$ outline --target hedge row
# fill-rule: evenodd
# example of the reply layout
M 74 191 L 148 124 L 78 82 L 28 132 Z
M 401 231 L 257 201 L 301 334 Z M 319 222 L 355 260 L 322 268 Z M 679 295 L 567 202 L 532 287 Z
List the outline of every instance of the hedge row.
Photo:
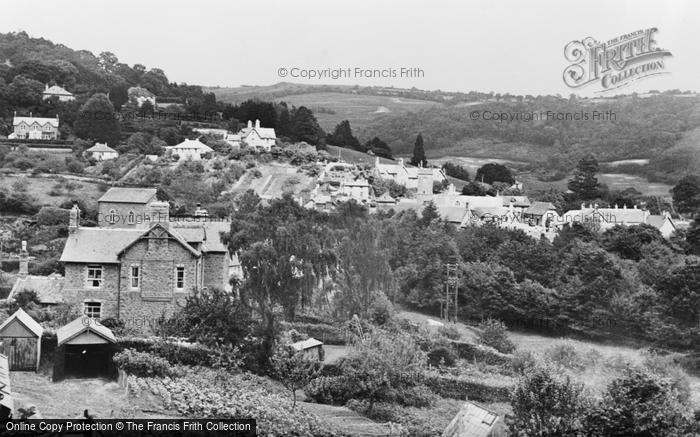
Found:
M 118 348 L 122 350 L 129 349 L 139 352 L 147 352 L 163 358 L 172 364 L 178 364 L 190 366 L 204 366 L 211 367 L 217 362 L 219 355 L 217 352 L 197 344 L 187 344 L 155 341 L 151 339 L 134 337 L 118 339 Z
M 466 342 L 452 341 L 451 343 L 459 357 L 466 360 L 479 362 L 492 365 L 507 365 L 511 363 L 512 359 L 512 355 L 502 353 L 490 347 L 482 345 Z
M 284 322 L 283 327 L 287 329 L 294 329 L 299 332 L 307 335 L 321 341 L 325 344 L 332 345 L 345 345 L 347 340 L 345 331 L 341 328 L 336 327 L 332 325 L 318 323 Z
M 488 385 L 482 381 L 460 377 L 440 375 L 426 375 L 424 383 L 428 388 L 441 397 L 463 400 L 467 399 L 482 402 L 508 402 L 510 398 L 511 387 L 506 385 Z

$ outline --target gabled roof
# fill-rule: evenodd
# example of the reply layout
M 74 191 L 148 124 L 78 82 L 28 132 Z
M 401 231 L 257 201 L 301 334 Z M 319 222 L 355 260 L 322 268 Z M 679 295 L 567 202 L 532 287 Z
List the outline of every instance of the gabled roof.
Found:
M 118 263 L 118 253 L 142 235 L 144 231 L 143 229 L 105 228 L 88 228 L 82 227 L 77 229 L 74 233 L 69 233 L 60 260 L 62 262 L 76 262 L 101 264 Z
M 17 294 L 24 291 L 32 291 L 36 292 L 39 302 L 43 304 L 55 304 L 63 302 L 63 296 L 62 292 L 64 284 L 64 277 L 58 274 L 52 274 L 48 276 L 29 275 L 17 278 L 8 297 L 8 301 Z
M 299 351 L 306 350 L 314 347 L 321 346 L 324 344 L 320 341 L 314 338 L 310 338 L 305 340 L 294 343 L 291 346 L 294 350 Z
M 118 153 L 118 152 L 110 147 L 105 143 L 96 143 L 95 145 L 87 149 L 86 148 L 86 152 L 109 152 Z
M 146 204 L 155 199 L 156 195 L 156 188 L 137 188 L 115 187 L 111 187 L 97 202 L 124 203 L 133 203 Z
M 13 119 L 13 126 L 16 126 L 23 122 L 29 125 L 36 123 L 42 126 L 48 124 L 55 128 L 59 128 L 59 122 L 58 118 L 52 118 L 30 117 L 21 117 L 15 116 Z
M 388 191 L 385 191 L 383 194 L 376 199 L 376 202 L 383 203 L 395 203 L 395 199 L 390 195 Z
M 116 339 L 111 330 L 97 321 L 86 316 L 81 316 L 60 328 L 56 331 L 57 339 L 57 346 L 60 346 L 86 332 L 91 332 L 103 338 L 111 343 L 115 343 Z
M 437 209 L 440 215 L 444 221 L 451 223 L 462 223 L 463 220 L 468 211 L 465 207 L 453 206 L 438 206 Z
M 139 234 L 137 238 L 130 242 L 117 253 L 117 257 L 119 257 L 128 249 L 135 244 L 142 238 L 153 232 L 157 229 L 161 229 L 177 241 L 186 249 L 195 256 L 198 257 L 202 254 L 192 247 L 186 240 L 183 236 L 178 233 L 175 229 L 171 229 L 167 228 L 161 224 L 157 223 L 146 230 L 141 229 Z
M 510 196 L 502 195 L 501 198 L 504 206 L 508 206 L 512 204 L 515 207 L 527 207 L 531 204 L 527 196 Z
M 649 215 L 647 218 L 647 224 L 655 227 L 658 229 L 662 227 L 664 223 L 668 220 L 674 229 L 676 229 L 676 227 L 673 221 L 669 217 L 662 215 Z
M 524 214 L 538 215 L 539 216 L 546 214 L 549 210 L 556 210 L 556 208 L 551 202 L 546 202 L 534 201 L 530 206 L 523 211 Z
M 15 320 L 19 322 L 31 332 L 38 337 L 41 337 L 43 333 L 43 329 L 39 323 L 37 322 L 30 316 L 21 308 L 20 308 L 5 320 L 0 326 L 0 333 Z

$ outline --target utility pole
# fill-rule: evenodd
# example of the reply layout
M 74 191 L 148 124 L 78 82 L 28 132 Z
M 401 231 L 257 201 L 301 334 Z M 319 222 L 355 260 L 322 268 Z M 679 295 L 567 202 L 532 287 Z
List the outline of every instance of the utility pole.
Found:
M 449 321 L 451 317 L 453 322 L 457 322 L 458 310 L 458 296 L 459 274 L 459 266 L 456 257 L 451 257 L 449 262 L 445 264 L 446 271 L 445 294 L 445 298 L 443 312 L 443 317 L 445 321 Z

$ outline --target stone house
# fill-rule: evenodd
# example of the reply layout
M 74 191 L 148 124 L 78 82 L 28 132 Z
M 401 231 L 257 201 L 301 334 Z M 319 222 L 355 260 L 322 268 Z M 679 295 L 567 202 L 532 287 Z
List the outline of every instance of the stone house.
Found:
M 433 195 L 433 182 L 443 183 L 447 178 L 442 168 L 428 167 L 425 168 L 421 167 L 407 166 L 402 158 L 398 159 L 396 164 L 382 164 L 378 156 L 375 160 L 373 175 L 382 179 L 391 180 L 400 185 L 402 185 L 409 189 L 417 190 L 418 194 L 422 194 Z
M 169 216 L 168 204 L 156 200 L 156 189 L 110 188 L 98 202 L 98 227 L 79 227 L 79 208 L 75 205 L 70 213 L 68 237 L 60 261 L 65 265 L 65 276 L 62 293 L 64 302 L 80 306 L 85 315 L 98 319 L 116 318 L 135 331 L 144 333 L 151 332 L 160 317 L 170 315 L 186 303 L 186 298 L 208 288 L 230 289 L 229 283 L 233 262 L 222 239 L 222 234 L 228 231 L 229 223 L 190 217 L 186 220 Z
M 246 128 L 244 128 L 238 133 L 239 137 L 239 141 L 244 143 L 250 147 L 260 149 L 269 152 L 276 142 L 276 134 L 274 128 L 261 128 L 259 120 L 255 120 L 255 125 L 253 126 L 252 121 L 249 120 Z

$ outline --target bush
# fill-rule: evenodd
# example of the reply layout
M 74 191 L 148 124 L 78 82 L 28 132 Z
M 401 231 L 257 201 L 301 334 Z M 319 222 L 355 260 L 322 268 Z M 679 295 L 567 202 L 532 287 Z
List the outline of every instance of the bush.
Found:
M 506 365 L 510 364 L 512 360 L 512 356 L 507 354 L 502 353 L 489 346 L 464 342 L 451 342 L 451 344 L 455 349 L 459 358 L 465 359 L 474 362 L 479 362 L 492 365 Z
M 378 326 L 383 326 L 391 320 L 393 316 L 393 306 L 384 293 L 378 293 L 369 308 L 368 315 L 371 321 Z
M 117 367 L 130 374 L 141 377 L 157 377 L 176 376 L 177 372 L 166 359 L 143 352 L 140 352 L 133 349 L 126 349 L 114 355 L 113 360 Z
M 305 394 L 312 400 L 317 403 L 335 405 L 343 405 L 352 398 L 355 389 L 349 384 L 348 379 L 342 376 L 321 376 L 311 381 L 304 389 Z
M 36 216 L 38 226 L 68 226 L 70 211 L 66 209 L 45 206 L 40 209 Z
M 460 332 L 455 323 L 451 323 L 442 326 L 438 329 L 438 333 L 443 336 L 451 340 L 460 340 L 462 336 Z
M 511 428 L 518 435 L 558 436 L 563 435 L 581 435 L 581 431 L 590 402 L 584 391 L 583 385 L 572 382 L 568 376 L 560 376 L 560 372 L 554 368 L 546 366 L 538 366 L 529 370 L 520 378 L 511 398 L 514 419 Z
M 504 323 L 498 320 L 492 319 L 488 319 L 479 325 L 480 331 L 478 339 L 480 343 L 492 347 L 502 353 L 510 354 L 515 351 L 515 344 L 508 338 L 507 329 Z
M 457 355 L 451 347 L 441 346 L 437 346 L 428 352 L 427 356 L 429 365 L 435 367 L 442 366 L 453 367 L 457 359 Z

